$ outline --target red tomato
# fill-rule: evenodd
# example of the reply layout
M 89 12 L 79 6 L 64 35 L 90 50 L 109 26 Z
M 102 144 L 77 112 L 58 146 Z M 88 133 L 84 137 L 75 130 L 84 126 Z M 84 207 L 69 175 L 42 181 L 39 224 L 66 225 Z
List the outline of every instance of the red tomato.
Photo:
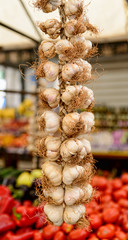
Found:
M 116 191 L 113 193 L 114 200 L 115 199 L 117 201 L 121 199 L 122 198 L 127 198 L 127 194 L 125 190 L 121 189 Z
M 127 216 L 127 220 L 125 220 L 123 219 L 122 227 L 124 231 L 128 232 L 128 218 Z
M 105 177 L 101 176 L 94 176 L 92 180 L 92 186 L 95 187 L 100 190 L 103 190 L 107 188 L 107 179 Z
M 111 195 L 113 190 L 112 185 L 111 185 L 107 186 L 107 187 L 104 192 L 106 194 L 107 194 Z
M 53 240 L 64 240 L 65 239 L 65 235 L 62 231 L 58 231 L 54 236 Z
M 120 213 L 118 209 L 116 208 L 107 208 L 109 209 L 104 209 L 103 214 L 103 219 L 105 223 L 112 223 L 116 222 L 116 221 L 118 218 Z
M 128 194 L 128 184 L 126 185 L 125 185 L 121 188 L 127 192 L 127 196 Z
M 116 227 L 116 231 L 121 231 L 122 230 L 120 226 L 117 225 Z
M 120 179 L 119 178 L 115 178 L 112 183 L 113 189 L 116 190 L 120 189 L 122 187 L 122 183 Z
M 92 228 L 93 230 L 94 228 L 94 230 L 98 228 L 102 225 L 102 221 L 101 217 L 97 214 L 92 214 L 91 216 L 90 214 L 89 222 L 90 220 L 90 224 Z
M 124 208 L 128 208 L 128 200 L 126 199 L 120 199 L 118 202 L 119 205 Z
M 128 184 L 128 173 L 123 173 L 121 177 L 121 179 L 124 184 Z
M 116 237 L 120 240 L 126 240 L 126 234 L 122 231 L 116 231 L 115 233 L 115 237 Z
M 107 224 L 103 226 L 102 226 L 98 229 L 97 236 L 101 239 L 106 239 L 104 238 L 109 239 L 110 239 L 114 236 L 115 232 L 115 229 L 113 225 L 111 224 Z
M 112 199 L 111 195 L 108 194 L 106 195 L 101 196 L 101 200 L 100 201 L 101 203 L 105 203 L 106 202 L 107 203 L 111 201 Z
M 103 209 L 110 208 L 115 208 L 119 209 L 120 208 L 118 204 L 112 201 L 110 201 L 110 202 L 102 204 L 101 205 L 102 210 Z
M 90 240 L 99 240 L 95 234 L 90 234 L 89 238 L 87 239 Z
M 43 236 L 43 232 L 38 231 L 40 230 L 35 230 L 33 238 L 33 240 L 43 240 L 44 239 Z
M 90 207 L 86 207 L 86 211 L 88 215 L 90 215 L 94 213 L 94 210 Z
M 71 240 L 85 240 L 85 238 L 87 238 L 89 233 L 88 232 L 81 229 L 77 229 L 72 231 L 71 231 L 68 236 L 68 239 Z
M 74 229 L 73 225 L 69 224 L 63 223 L 61 227 L 62 231 L 67 234 L 72 231 L 73 227 Z
M 128 240 L 128 233 L 126 233 L 126 239 Z
M 60 229 L 61 228 L 53 225 L 48 224 L 50 225 L 47 225 L 47 226 L 43 228 L 43 237 L 47 240 L 51 240 L 54 236 Z

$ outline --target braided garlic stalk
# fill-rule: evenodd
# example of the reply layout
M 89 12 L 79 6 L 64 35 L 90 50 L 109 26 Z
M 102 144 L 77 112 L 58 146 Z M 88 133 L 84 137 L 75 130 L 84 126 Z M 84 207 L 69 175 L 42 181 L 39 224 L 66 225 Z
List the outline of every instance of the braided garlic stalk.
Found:
M 89 112 L 92 108 L 94 104 L 94 100 L 93 91 L 85 86 L 86 82 L 92 79 L 92 69 L 91 64 L 84 60 L 93 53 L 94 54 L 92 43 L 82 35 L 85 31 L 95 29 L 88 21 L 84 13 L 83 0 L 36 0 L 35 6 L 41 9 L 45 12 L 50 12 L 58 8 L 60 15 L 60 22 L 55 19 L 50 19 L 39 25 L 42 31 L 49 35 L 51 39 L 56 39 L 60 35 L 60 39 L 54 41 L 52 40 L 43 41 L 39 47 L 39 61 L 36 72 L 36 77 L 45 77 L 46 80 L 51 82 L 56 80 L 57 76 L 59 81 L 59 90 L 51 88 L 41 90 L 40 97 L 40 103 L 43 111 L 39 121 L 42 138 L 38 141 L 37 148 L 37 152 L 44 160 L 42 167 L 43 176 L 41 186 L 43 193 L 42 199 L 46 202 L 44 207 L 44 211 L 49 221 L 58 226 L 65 222 L 69 224 L 76 224 L 79 226 L 87 226 L 86 211 L 85 204 L 92 198 L 93 192 L 90 182 L 93 172 L 93 158 L 91 152 L 91 147 L 90 142 L 86 140 L 85 134 L 90 133 L 94 127 L 94 117 L 93 113 Z M 56 64 L 49 60 L 55 56 L 58 53 L 59 62 Z M 77 108 L 84 108 L 86 112 L 77 113 Z M 59 114 L 52 110 L 59 105 Z

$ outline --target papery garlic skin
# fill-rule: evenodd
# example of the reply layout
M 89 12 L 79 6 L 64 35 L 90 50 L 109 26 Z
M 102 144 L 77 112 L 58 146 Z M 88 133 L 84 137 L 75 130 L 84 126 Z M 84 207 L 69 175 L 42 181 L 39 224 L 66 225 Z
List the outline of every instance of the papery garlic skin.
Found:
M 73 48 L 73 46 L 70 41 L 61 39 L 61 40 L 58 41 L 55 45 L 56 53 L 59 54 L 65 53 L 64 52 L 64 51 Z
M 49 19 L 39 25 L 40 29 L 47 34 L 53 39 L 55 39 L 59 37 L 61 28 L 61 24 L 58 20 L 54 19 Z
M 53 88 L 46 88 L 42 90 L 41 93 L 41 97 L 39 97 L 49 105 L 49 107 L 54 108 L 56 108 L 58 106 L 60 99 L 59 91 L 57 89 Z
M 55 137 L 50 136 L 46 137 L 45 142 L 44 139 L 41 139 L 39 145 L 40 143 L 40 152 L 41 150 L 41 146 L 42 148 L 42 152 L 45 148 L 46 151 L 45 152 L 44 160 L 57 161 L 55 160 L 59 159 L 60 155 L 60 151 L 59 151 L 61 143 L 61 141 L 59 137 Z
M 66 205 L 71 206 L 77 203 L 78 202 L 82 201 L 84 202 L 90 199 L 92 195 L 92 186 L 90 184 L 86 184 L 86 185 L 82 187 L 76 186 L 69 186 L 65 187 L 65 193 L 64 200 Z
M 53 42 L 48 41 L 44 40 L 45 41 L 42 41 L 40 46 L 39 49 L 41 51 L 43 52 L 41 53 L 45 56 L 43 57 L 52 58 L 56 55 L 55 51 L 55 47 Z
M 59 68 L 58 64 L 56 64 L 52 62 L 49 61 L 45 63 L 43 67 L 44 73 L 45 75 L 45 79 L 48 81 L 52 82 L 56 80 L 59 73 Z
M 77 16 L 78 12 L 81 10 L 82 13 L 83 4 L 83 0 L 69 0 L 65 2 L 65 12 L 66 16 L 70 17 L 74 17 Z
M 48 202 L 44 207 L 44 211 L 48 218 L 53 224 L 57 226 L 61 226 L 63 222 L 63 205 L 57 206 L 52 204 L 48 204 Z
M 65 165 L 63 171 L 63 183 L 67 185 L 68 185 L 72 184 L 74 180 L 78 178 L 78 177 L 84 173 L 84 167 L 78 165 L 74 166 Z
M 45 190 L 44 188 L 43 192 L 45 197 L 48 198 L 49 197 L 58 205 L 62 204 L 64 200 L 64 191 L 63 187 L 59 187 L 61 186 L 57 187 L 53 188 L 53 187 L 49 189 Z
M 67 86 L 65 90 L 62 94 L 62 97 L 61 98 L 63 102 L 67 105 L 70 105 L 72 101 L 76 98 L 79 98 L 81 101 L 79 105 L 79 107 L 87 108 L 93 103 L 94 99 L 94 95 L 92 90 L 84 86 L 80 85 L 77 85 L 73 86 Z M 82 97 L 80 96 L 83 95 Z
M 49 180 L 52 184 L 53 186 L 57 186 L 61 185 L 62 181 L 62 166 L 54 162 L 50 162 L 49 161 L 45 162 L 42 166 L 42 169 L 43 173 Z
M 42 130 L 43 128 L 44 133 L 47 134 L 52 135 L 57 132 L 60 126 L 60 119 L 59 115 L 55 112 L 47 110 L 41 115 L 40 120 L 40 126 Z
M 90 112 L 83 112 L 80 114 L 81 120 L 82 121 L 84 122 L 84 133 L 89 133 L 92 129 L 93 128 L 95 123 L 94 118 L 94 114 Z
M 85 148 L 83 144 L 80 140 L 72 138 L 71 139 L 65 140 L 62 144 L 60 148 L 60 153 L 62 157 L 62 159 L 66 162 L 67 162 L 74 157 L 78 158 L 79 161 L 86 157 L 87 153 Z
M 66 222 L 68 224 L 76 224 L 81 218 L 85 216 L 85 212 L 86 212 L 85 206 L 80 204 L 81 205 L 66 206 L 64 212 L 64 222 Z

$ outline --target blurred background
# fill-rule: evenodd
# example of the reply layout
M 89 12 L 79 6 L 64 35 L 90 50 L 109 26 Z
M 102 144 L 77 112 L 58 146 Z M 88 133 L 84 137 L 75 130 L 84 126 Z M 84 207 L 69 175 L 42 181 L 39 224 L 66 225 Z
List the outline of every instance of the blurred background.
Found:
M 39 167 L 40 161 L 37 157 L 32 155 L 34 140 L 34 133 L 37 129 L 35 126 L 37 107 L 37 99 L 38 85 L 34 76 L 34 72 L 31 67 L 37 57 L 37 50 L 40 42 L 49 36 L 43 34 L 37 27 L 37 23 L 45 20 L 49 18 L 55 18 L 59 19 L 59 15 L 57 11 L 47 14 L 43 13 L 34 9 L 32 5 L 32 1 L 22 0 L 0 0 L 0 168 L 12 166 L 20 169 L 30 169 Z M 98 168 L 105 169 L 111 169 L 115 168 L 119 171 L 128 168 L 128 76 L 128 0 L 93 0 L 91 1 L 86 1 L 88 8 L 87 15 L 92 23 L 100 30 L 98 35 L 86 34 L 87 39 L 90 39 L 93 43 L 97 45 L 99 51 L 99 55 L 90 60 L 99 78 L 87 86 L 93 89 L 95 96 L 95 106 L 93 110 L 95 114 L 96 124 L 95 132 L 91 135 L 90 140 L 92 143 L 92 150 L 97 163 Z M 42 78 L 41 85 L 49 86 Z M 52 60 L 57 62 L 57 56 Z

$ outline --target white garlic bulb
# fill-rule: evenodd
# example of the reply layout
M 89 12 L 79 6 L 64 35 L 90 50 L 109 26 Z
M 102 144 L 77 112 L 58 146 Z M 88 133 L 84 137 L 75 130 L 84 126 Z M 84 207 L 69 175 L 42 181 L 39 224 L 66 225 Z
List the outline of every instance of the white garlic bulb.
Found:
M 59 73 L 59 68 L 58 64 L 56 64 L 52 62 L 49 61 L 45 63 L 43 67 L 44 73 L 45 75 L 45 79 L 48 81 L 52 82 L 56 80 Z
M 68 224 L 76 224 L 81 218 L 85 216 L 85 212 L 86 210 L 84 205 L 75 205 L 71 206 L 66 206 L 64 212 L 64 222 L 66 222 Z
M 78 65 L 75 63 L 67 63 L 69 64 L 65 64 L 62 68 L 62 78 L 66 81 L 70 81 L 73 77 L 75 75 L 78 73 L 79 73 L 80 69 Z
M 69 0 L 65 2 L 65 14 L 69 17 L 77 17 L 78 15 L 78 18 L 81 14 L 83 10 L 83 0 Z
M 90 154 L 91 152 L 91 146 L 90 142 L 86 139 L 85 138 L 85 137 L 80 136 L 78 137 L 77 137 L 83 144 L 86 150 L 87 154 Z
M 72 166 L 65 165 L 64 169 L 63 170 L 63 183 L 67 185 L 68 185 L 72 184 L 74 180 L 75 180 L 80 176 L 82 176 L 85 171 L 84 167 L 78 165 Z
M 80 35 L 72 37 L 70 41 L 71 41 L 71 43 L 78 46 L 79 47 L 80 46 L 84 46 L 82 47 L 81 58 L 85 58 L 88 53 L 92 48 L 92 42 L 90 40 L 86 40 L 84 36 L 78 36 Z
M 89 133 L 92 129 L 93 128 L 95 123 L 94 118 L 94 114 L 90 112 L 83 112 L 80 114 L 81 120 L 82 121 L 84 122 L 84 133 Z
M 48 198 L 49 197 L 58 205 L 62 204 L 64 199 L 64 191 L 63 187 L 59 187 L 61 186 L 57 187 L 52 188 L 54 187 L 52 187 L 46 190 L 44 188 L 43 192 L 45 197 Z
M 65 187 L 65 193 L 64 200 L 66 205 L 70 206 L 75 204 L 81 201 L 82 202 L 88 201 L 91 198 L 92 194 L 92 186 L 90 184 L 86 184 L 86 185 L 82 187 L 74 186 L 69 186 Z
M 57 206 L 52 204 L 48 204 L 48 202 L 44 207 L 44 211 L 48 218 L 53 224 L 57 226 L 61 226 L 61 225 L 63 222 L 63 205 Z
M 60 99 L 59 91 L 57 89 L 53 88 L 45 88 L 44 90 L 43 88 L 40 94 L 40 99 L 42 102 L 43 103 L 47 103 L 49 107 L 54 108 L 56 108 L 58 106 Z
M 61 24 L 58 20 L 54 19 L 50 19 L 46 20 L 46 21 L 39 24 L 39 26 L 42 31 L 50 36 L 50 38 L 55 39 L 59 37 L 61 28 Z
M 78 162 L 85 158 L 87 154 L 86 150 L 83 144 L 80 140 L 73 138 L 69 139 L 68 139 L 63 142 L 60 148 L 60 153 L 62 157 L 62 159 L 66 162 L 70 161 L 75 162 L 75 160 Z
M 46 40 L 45 40 L 43 41 L 42 41 L 40 46 L 39 49 L 39 57 L 42 58 L 40 57 L 44 58 L 42 57 L 52 58 L 56 55 L 55 50 L 55 48 L 54 43 Z
M 45 162 L 42 166 L 42 169 L 43 173 L 49 180 L 52 184 L 53 186 L 57 186 L 61 185 L 62 181 L 62 166 L 54 162 L 50 162 L 49 161 Z
M 61 0 L 44 0 L 46 1 L 42 0 L 36 0 L 35 4 L 34 2 L 35 7 L 36 7 L 43 10 L 43 12 L 48 13 L 56 10 L 61 4 Z
M 55 46 L 56 52 L 58 54 L 62 54 L 66 51 L 68 51 L 68 49 L 73 49 L 73 46 L 70 41 L 61 39 L 61 40 L 58 41 Z
M 64 103 L 68 106 L 68 110 L 71 110 L 79 108 L 83 108 L 87 109 L 94 101 L 94 97 L 93 92 L 92 90 L 84 86 L 80 85 L 76 85 L 74 86 L 67 86 L 65 90 L 62 94 L 62 96 L 61 98 Z
M 62 76 L 63 80 L 68 81 L 74 80 L 75 81 L 79 81 L 77 82 L 81 81 L 83 82 L 91 79 L 91 72 L 92 68 L 91 64 L 86 61 L 82 60 L 83 59 L 78 59 L 77 61 L 76 59 L 74 63 L 69 63 L 64 65 L 62 69 Z M 77 75 L 77 79 L 76 77 Z
M 66 135 L 68 136 L 72 136 L 73 134 L 77 134 L 81 132 L 79 131 L 81 131 L 83 127 L 83 123 L 80 118 L 80 114 L 76 112 L 72 112 L 74 113 L 70 113 L 66 115 L 65 116 L 62 121 L 62 128 Z
M 41 129 L 43 129 L 44 133 L 51 135 L 52 135 L 57 132 L 60 126 L 60 119 L 59 115 L 55 112 L 47 110 L 45 111 L 43 111 L 45 112 L 41 115 L 40 120 L 39 119 Z
M 59 137 L 55 137 L 49 136 L 40 140 L 38 146 L 39 144 L 38 149 L 39 155 L 44 157 L 46 161 L 47 160 L 54 161 L 58 159 L 59 159 L 60 155 L 59 148 L 60 150 L 61 141 Z
M 71 37 L 78 34 L 83 33 L 85 32 L 87 28 L 86 27 L 86 23 L 87 19 L 86 16 L 83 15 L 79 17 L 78 20 L 74 19 L 72 19 L 67 22 L 66 21 L 65 28 L 65 33 L 67 37 Z

